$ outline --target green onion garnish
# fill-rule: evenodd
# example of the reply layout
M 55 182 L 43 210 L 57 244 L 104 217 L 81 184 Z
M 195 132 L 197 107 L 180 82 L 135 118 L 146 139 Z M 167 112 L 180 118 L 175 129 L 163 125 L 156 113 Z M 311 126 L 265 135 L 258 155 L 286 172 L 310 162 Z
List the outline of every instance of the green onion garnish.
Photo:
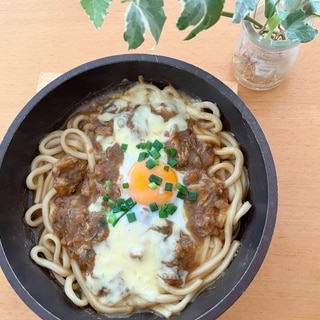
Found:
M 133 212 L 128 212 L 127 215 L 127 219 L 129 223 L 131 223 L 137 220 L 136 217 L 135 213 Z
M 145 142 L 142 142 L 136 145 L 137 150 L 138 149 L 145 149 L 146 147 L 146 146 Z
M 157 184 L 154 182 L 150 182 L 152 183 L 149 183 L 148 187 L 152 190 L 155 190 L 157 188 Z
M 125 215 L 129 214 L 131 212 L 130 216 L 128 217 L 132 222 L 135 221 L 133 215 L 134 213 L 130 211 L 137 203 L 131 198 L 119 198 L 115 200 L 113 200 L 109 198 L 107 203 L 108 207 L 102 207 L 102 210 L 101 208 L 103 214 L 107 215 L 108 219 L 106 220 L 113 226 L 115 226 L 120 219 Z M 109 194 L 105 194 L 108 196 L 109 197 Z
M 119 206 L 120 206 L 125 203 L 125 199 L 123 198 L 119 198 L 116 200 L 116 204 Z
M 109 199 L 107 203 L 107 204 L 110 208 L 114 208 L 116 205 L 116 203 L 111 199 Z
M 115 214 L 112 214 L 108 216 L 108 222 L 114 226 L 115 226 L 116 222 L 117 222 L 117 218 Z
M 176 166 L 178 164 L 178 160 L 175 158 L 169 158 L 167 162 L 168 165 L 172 167 Z
M 167 218 L 168 216 L 168 214 L 166 210 L 164 210 L 166 209 L 161 207 L 160 211 L 159 212 L 159 218 Z
M 149 169 L 151 169 L 157 165 L 159 165 L 159 161 L 157 160 L 152 159 L 148 159 L 145 164 L 147 165 L 145 166 Z
M 176 187 L 181 193 L 186 194 L 187 192 L 187 188 L 179 182 L 177 182 L 176 185 Z
M 118 205 L 114 207 L 112 211 L 113 213 L 117 213 L 123 211 L 120 205 Z
M 105 201 L 108 201 L 110 199 L 110 195 L 108 194 L 104 194 L 102 198 L 104 202 Z
M 128 189 L 129 187 L 129 183 L 123 183 L 122 186 L 124 189 Z
M 154 212 L 158 210 L 159 209 L 157 203 L 155 202 L 153 202 L 149 204 L 149 207 L 152 212 Z
M 186 195 L 186 194 L 180 191 L 178 191 L 177 196 L 177 198 L 182 199 L 184 199 Z
M 151 150 L 152 146 L 152 142 L 151 141 L 147 141 L 145 144 L 145 148 L 149 151 Z
M 108 216 L 108 222 L 114 227 L 118 222 L 126 213 L 122 213 L 118 215 L 117 215 L 114 213 Z
M 172 191 L 173 187 L 173 183 L 167 182 L 166 181 L 165 188 L 164 187 L 165 191 Z
M 99 222 L 102 227 L 103 225 L 103 227 L 107 225 L 107 222 L 105 218 L 101 217 L 100 217 L 98 221 Z
M 166 165 L 162 168 L 167 172 L 168 172 L 170 168 L 168 165 Z
M 177 154 L 177 150 L 174 148 L 168 148 L 167 147 L 166 152 L 169 157 L 175 157 Z
M 140 162 L 144 160 L 148 157 L 149 154 L 146 152 L 140 152 L 138 158 L 138 162 Z
M 150 155 L 155 159 L 156 159 L 160 158 L 161 154 L 160 153 L 157 149 L 151 149 L 149 152 Z
M 125 203 L 128 209 L 132 209 L 136 204 L 136 202 L 131 198 L 129 198 L 125 200 Z
M 148 179 L 149 179 L 150 184 L 151 183 L 153 182 L 159 186 L 160 186 L 163 180 L 162 178 L 153 174 L 151 174 Z
M 188 195 L 188 200 L 191 201 L 196 201 L 197 197 L 197 192 L 195 191 L 190 191 Z
M 160 141 L 156 139 L 152 144 L 154 148 L 158 151 L 160 151 L 162 149 L 163 145 Z
M 120 149 L 122 152 L 126 152 L 128 147 L 128 144 L 122 143 L 120 147 Z
M 170 215 L 171 215 L 177 210 L 177 206 L 173 203 L 169 203 L 166 209 L 166 212 Z
M 106 187 L 110 187 L 112 183 L 111 180 L 106 180 L 105 183 Z

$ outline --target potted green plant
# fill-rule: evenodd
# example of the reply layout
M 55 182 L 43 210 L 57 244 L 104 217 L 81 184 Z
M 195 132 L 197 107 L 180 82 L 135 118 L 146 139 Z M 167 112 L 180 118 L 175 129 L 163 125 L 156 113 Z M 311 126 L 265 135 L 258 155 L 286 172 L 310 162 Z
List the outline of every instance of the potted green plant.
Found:
M 242 31 L 236 43 L 233 58 L 233 68 L 235 76 L 240 83 L 247 87 L 257 90 L 266 90 L 274 87 L 283 82 L 295 61 L 301 44 L 313 40 L 319 32 L 312 26 L 313 19 L 320 16 L 320 0 L 235 0 L 234 12 L 224 11 L 225 0 L 179 0 L 182 7 L 181 13 L 176 23 L 176 27 L 180 30 L 191 29 L 184 40 L 190 40 L 203 31 L 212 27 L 223 17 L 231 18 L 233 23 L 242 23 Z M 124 39 L 128 44 L 129 49 L 137 49 L 144 41 L 146 32 L 150 32 L 156 45 L 160 39 L 161 32 L 166 21 L 166 16 L 163 0 L 122 0 L 123 3 L 128 3 L 125 13 L 125 22 Z M 96 28 L 101 28 L 112 0 L 80 0 L 81 4 Z

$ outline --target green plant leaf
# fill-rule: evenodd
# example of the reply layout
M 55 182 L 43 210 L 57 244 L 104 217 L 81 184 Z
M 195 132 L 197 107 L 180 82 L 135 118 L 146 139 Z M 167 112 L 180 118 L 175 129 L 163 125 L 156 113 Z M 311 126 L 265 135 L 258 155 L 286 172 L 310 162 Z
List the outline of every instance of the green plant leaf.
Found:
M 311 18 L 310 17 L 309 15 L 308 15 L 300 9 L 297 10 L 289 14 L 282 23 L 282 26 L 287 30 L 291 28 L 296 24 L 305 23 L 303 22 Z
M 104 21 L 106 14 L 107 16 L 109 6 L 112 1 L 113 0 L 80 0 L 81 5 L 82 7 L 85 11 L 96 28 L 99 29 L 102 25 Z
M 308 15 L 320 15 L 320 0 L 284 0 L 284 7 L 286 12 L 287 10 L 288 14 L 300 9 L 306 13 Z
M 269 30 L 268 34 L 264 37 L 267 39 L 270 39 L 272 35 L 274 30 L 281 22 L 281 20 L 278 14 L 276 13 L 274 13 L 273 16 L 268 19 L 267 22 Z
M 178 19 L 176 25 L 179 30 L 185 30 L 187 27 L 194 26 L 201 22 L 205 14 L 205 8 L 200 1 L 187 0 L 183 0 L 179 2 L 181 2 L 183 6 L 183 10 Z
M 294 24 L 290 29 L 286 30 L 286 35 L 289 40 L 298 40 L 302 43 L 305 43 L 311 41 L 318 35 L 318 31 L 307 24 L 301 22 L 301 23 Z
M 255 9 L 257 5 L 257 1 L 255 0 L 236 0 L 235 5 L 234 15 L 232 21 L 234 23 L 240 23 L 247 14 L 251 11 L 255 10 Z
M 300 9 L 299 9 L 288 15 L 284 21 L 283 20 L 282 25 L 285 29 L 287 38 L 291 40 L 298 40 L 303 43 L 308 42 L 312 40 L 317 36 L 318 32 L 318 31 L 307 24 L 307 21 L 312 17 Z
M 305 1 L 306 3 L 304 4 L 303 9 L 306 13 L 307 14 L 311 15 L 315 15 L 320 16 L 320 0 L 308 0 L 310 1 Z
M 264 14 L 267 19 L 271 18 L 274 15 L 275 11 L 275 6 L 277 1 L 273 0 L 265 0 L 265 7 Z
M 135 4 L 132 3 L 131 2 L 126 11 L 125 16 L 126 25 L 124 35 L 124 39 L 129 45 L 129 49 L 135 49 L 139 47 L 144 41 L 144 35 L 146 30 L 145 25 L 142 19 L 142 15 L 140 10 L 139 9 Z
M 184 4 L 184 9 L 182 13 L 182 16 L 189 21 L 188 26 L 194 26 L 190 33 L 185 37 L 185 40 L 189 40 L 193 38 L 201 32 L 208 29 L 214 25 L 220 19 L 222 11 L 224 6 L 225 0 L 191 0 L 187 1 L 185 0 L 180 1 Z M 195 17 L 194 12 L 191 10 L 196 7 L 197 7 L 199 11 L 200 16 Z M 189 19 L 187 18 L 189 14 Z
M 164 24 L 166 20 L 166 16 L 163 7 L 164 5 L 163 0 L 144 0 L 136 1 L 132 0 L 129 5 L 126 11 L 125 16 L 126 25 L 125 28 L 124 37 L 125 41 L 129 44 L 129 49 L 135 49 L 143 43 L 145 39 L 145 32 L 148 31 L 150 32 L 156 44 L 158 43 Z
M 313 14 L 320 16 L 320 0 L 314 0 L 310 1 L 313 8 Z
M 305 2 L 310 2 L 307 0 L 285 0 L 283 1 L 284 5 L 284 10 L 289 14 L 301 8 L 301 4 L 303 7 L 304 3 Z
M 152 35 L 152 36 L 156 43 L 158 43 L 164 24 L 166 20 L 166 16 L 163 8 L 164 4 L 163 0 L 141 0 L 138 2 L 142 13 L 148 24 L 148 29 Z

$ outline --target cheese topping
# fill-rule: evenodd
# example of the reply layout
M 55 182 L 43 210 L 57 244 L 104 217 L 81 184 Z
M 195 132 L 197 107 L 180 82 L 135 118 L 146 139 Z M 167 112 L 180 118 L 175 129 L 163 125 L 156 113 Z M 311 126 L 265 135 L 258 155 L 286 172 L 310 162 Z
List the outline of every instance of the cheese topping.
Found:
M 164 94 L 160 95 L 157 91 L 151 91 L 147 96 L 145 87 L 141 85 L 141 90 L 136 90 L 126 97 L 123 96 L 112 103 L 117 112 L 110 112 L 107 107 L 105 112 L 97 117 L 103 123 L 113 120 L 114 140 L 112 141 L 107 137 L 98 136 L 97 141 L 101 144 L 103 151 L 112 143 L 124 141 L 130 141 L 129 152 L 137 144 L 143 139 L 151 141 L 157 139 L 163 142 L 168 141 L 168 133 L 174 128 L 179 131 L 188 129 L 186 107 L 187 101 L 170 94 Z M 164 109 L 168 111 L 176 114 L 167 121 L 161 116 L 150 111 L 150 105 L 158 112 Z M 130 128 L 127 124 L 130 117 L 133 128 Z M 128 111 L 127 107 L 132 105 Z M 135 111 L 132 117 L 132 110 Z M 129 99 L 126 102 L 125 98 Z M 131 104 L 134 100 L 134 105 Z
M 110 232 L 109 237 L 104 241 L 96 245 L 94 249 L 96 253 L 95 264 L 92 274 L 87 276 L 87 285 L 103 304 L 112 306 L 130 295 L 130 304 L 141 300 L 152 301 L 161 293 L 161 288 L 158 283 L 157 278 L 176 273 L 176 270 L 171 270 L 168 263 L 175 259 L 175 247 L 180 238 L 180 229 L 177 224 L 173 224 L 172 233 L 169 235 L 159 232 L 141 223 L 137 222 L 130 224 L 126 222 L 126 219 L 122 219 Z M 157 219 L 153 222 L 155 227 L 165 227 L 167 222 L 163 219 Z

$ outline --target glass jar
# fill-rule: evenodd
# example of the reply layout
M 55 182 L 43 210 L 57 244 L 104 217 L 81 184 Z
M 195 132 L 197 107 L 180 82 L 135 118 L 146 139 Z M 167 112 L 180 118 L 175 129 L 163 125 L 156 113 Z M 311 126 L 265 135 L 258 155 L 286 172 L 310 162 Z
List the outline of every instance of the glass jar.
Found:
M 232 64 L 234 74 L 238 82 L 249 89 L 258 90 L 269 90 L 279 85 L 285 80 L 298 56 L 300 45 L 300 41 L 282 40 L 268 40 L 258 34 L 250 22 L 244 20 L 242 23 L 242 30 L 237 40 L 235 45 Z

